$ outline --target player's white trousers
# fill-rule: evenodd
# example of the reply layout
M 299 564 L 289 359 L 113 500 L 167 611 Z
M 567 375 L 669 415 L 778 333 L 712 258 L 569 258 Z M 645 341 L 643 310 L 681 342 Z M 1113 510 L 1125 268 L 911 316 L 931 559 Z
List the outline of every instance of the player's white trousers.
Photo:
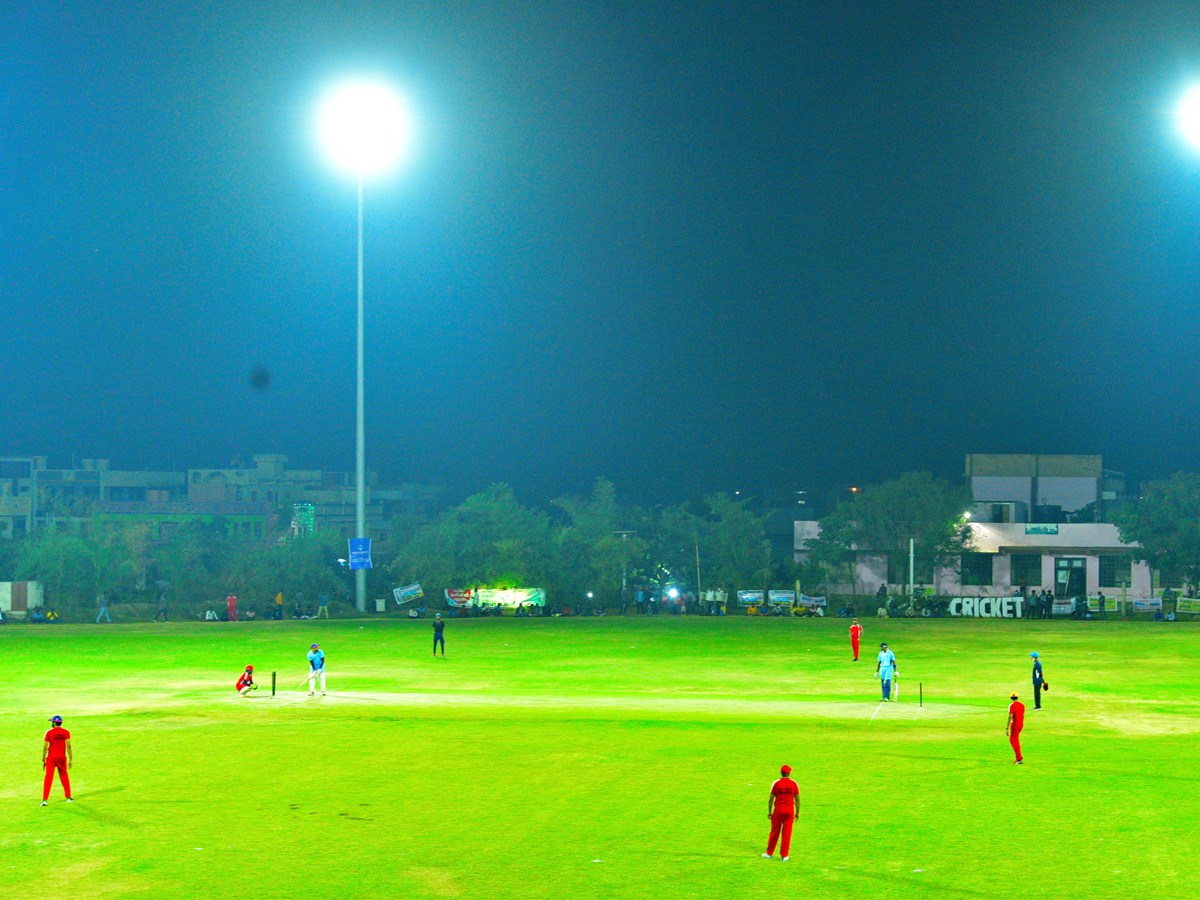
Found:
M 309 677 L 309 693 L 313 693 L 318 679 L 320 683 L 320 689 L 322 693 L 326 692 L 325 670 L 323 669 L 311 671 Z

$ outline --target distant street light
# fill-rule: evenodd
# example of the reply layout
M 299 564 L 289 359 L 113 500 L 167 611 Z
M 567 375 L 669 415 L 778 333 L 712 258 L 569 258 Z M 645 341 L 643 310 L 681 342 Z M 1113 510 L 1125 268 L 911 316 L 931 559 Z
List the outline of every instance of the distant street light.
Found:
M 1180 131 L 1185 140 L 1195 149 L 1200 150 L 1200 85 L 1195 85 L 1186 91 L 1179 105 L 1177 112 L 1177 118 Z
M 336 168 L 357 178 L 358 193 L 357 236 L 356 447 L 356 538 L 366 538 L 363 344 L 364 340 L 363 265 L 363 186 L 365 177 L 381 175 L 395 167 L 407 148 L 411 130 L 409 116 L 400 98 L 385 85 L 375 81 L 357 80 L 342 83 L 325 95 L 318 108 L 317 119 L 318 138 L 323 151 Z M 366 611 L 366 571 L 360 568 L 355 570 L 356 606 L 359 611 Z

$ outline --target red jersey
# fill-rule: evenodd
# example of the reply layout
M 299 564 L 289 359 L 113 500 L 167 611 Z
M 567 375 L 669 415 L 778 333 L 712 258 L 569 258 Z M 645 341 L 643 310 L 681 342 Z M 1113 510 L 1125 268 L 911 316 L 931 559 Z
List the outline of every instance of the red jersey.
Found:
M 56 726 L 46 732 L 44 740 L 50 744 L 46 759 L 54 760 L 56 759 L 63 760 L 67 759 L 66 748 L 66 744 L 70 739 L 70 732 L 60 726 Z
M 863 627 L 859 624 L 854 624 L 850 626 L 849 634 L 852 640 L 858 640 L 863 632 Z
M 1025 706 L 1019 701 L 1014 701 L 1009 708 L 1012 719 L 1011 730 L 1018 731 L 1022 729 L 1023 725 L 1025 710 Z
M 228 609 L 231 610 L 235 609 L 237 604 L 237 598 L 233 595 L 229 595 L 226 600 Z
M 770 792 L 774 800 L 773 812 L 777 814 L 795 814 L 796 809 L 795 805 L 799 795 L 798 784 L 789 777 L 783 777 L 774 782 Z
M 253 678 L 251 673 L 247 672 L 243 672 L 239 678 L 236 685 L 236 689 L 240 691 L 240 690 L 249 685 L 253 684 Z

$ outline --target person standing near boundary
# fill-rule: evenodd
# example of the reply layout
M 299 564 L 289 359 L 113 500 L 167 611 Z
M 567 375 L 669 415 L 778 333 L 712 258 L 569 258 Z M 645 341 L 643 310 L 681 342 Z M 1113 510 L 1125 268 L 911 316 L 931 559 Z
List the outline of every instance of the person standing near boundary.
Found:
M 319 595 L 318 602 L 318 608 L 316 618 L 322 618 L 329 619 L 328 606 L 329 594 L 323 593 Z
M 158 610 L 155 617 L 156 623 L 161 615 L 163 623 L 168 621 L 168 602 L 166 590 L 161 590 L 158 599 Z
M 1044 681 L 1042 665 L 1040 661 L 1039 653 L 1035 651 L 1029 654 L 1033 661 L 1032 680 L 1035 706 L 1035 710 L 1041 710 L 1041 693 L 1044 685 Z
M 61 716 L 55 715 L 49 721 L 53 727 L 45 733 L 43 748 L 42 763 L 45 773 L 41 806 L 47 806 L 55 772 L 57 771 L 68 803 L 74 802 L 71 791 L 68 770 L 73 764 L 73 755 L 70 732 L 62 727 L 63 720 Z
M 893 676 L 898 673 L 898 669 L 895 654 L 888 647 L 886 643 L 881 643 L 877 661 L 876 677 L 881 680 L 882 698 L 884 702 L 890 701 Z
M 767 852 L 762 854 L 763 858 L 771 859 L 778 839 L 782 861 L 789 861 L 790 845 L 793 823 L 798 817 L 798 784 L 790 778 L 791 766 L 783 765 L 780 771 L 781 777 L 772 784 L 768 801 L 768 818 L 771 823 Z
M 319 677 L 322 697 L 326 694 L 325 668 L 325 655 L 318 645 L 314 643 L 307 654 L 307 658 L 310 665 L 310 670 L 308 678 L 309 688 L 308 696 L 313 696 L 316 681 Z
M 859 623 L 858 619 L 855 616 L 849 630 L 854 661 L 859 661 L 860 645 L 860 639 L 863 632 L 863 628 Z
M 95 624 L 99 624 L 102 618 L 107 622 L 111 624 L 111 619 L 109 613 L 109 601 L 107 591 L 102 591 L 97 598 L 99 609 Z
M 433 651 L 433 656 L 436 657 L 439 644 L 440 642 L 442 653 L 442 657 L 445 657 L 444 629 L 445 625 L 440 614 L 435 614 L 435 619 L 433 623 L 434 640 Z
M 1019 735 L 1023 727 L 1025 707 L 1018 699 L 1018 694 L 1014 691 L 1010 696 L 1011 700 L 1006 727 L 1006 734 L 1015 753 L 1015 764 L 1023 764 L 1023 757 L 1020 745 Z
M 234 622 L 238 621 L 237 605 L 238 599 L 232 592 L 226 597 L 228 619 L 230 622 Z
M 257 685 L 253 680 L 253 665 L 248 665 L 237 681 L 235 688 L 238 692 L 240 696 L 246 696 L 252 691 L 257 689 Z

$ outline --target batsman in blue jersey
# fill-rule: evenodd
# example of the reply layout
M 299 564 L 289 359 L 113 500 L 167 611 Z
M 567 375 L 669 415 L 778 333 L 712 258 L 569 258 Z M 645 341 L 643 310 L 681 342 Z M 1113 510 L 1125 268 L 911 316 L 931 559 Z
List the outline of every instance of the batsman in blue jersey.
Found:
M 880 652 L 878 656 L 876 676 L 881 680 L 882 698 L 885 702 L 890 700 L 893 678 L 898 672 L 895 654 L 888 647 L 886 643 L 882 643 Z
M 319 677 L 321 694 L 325 695 L 326 691 L 325 670 L 325 655 L 318 645 L 314 643 L 307 654 L 307 658 L 310 665 L 310 670 L 308 678 L 309 690 L 309 696 L 313 696 L 316 683 Z

